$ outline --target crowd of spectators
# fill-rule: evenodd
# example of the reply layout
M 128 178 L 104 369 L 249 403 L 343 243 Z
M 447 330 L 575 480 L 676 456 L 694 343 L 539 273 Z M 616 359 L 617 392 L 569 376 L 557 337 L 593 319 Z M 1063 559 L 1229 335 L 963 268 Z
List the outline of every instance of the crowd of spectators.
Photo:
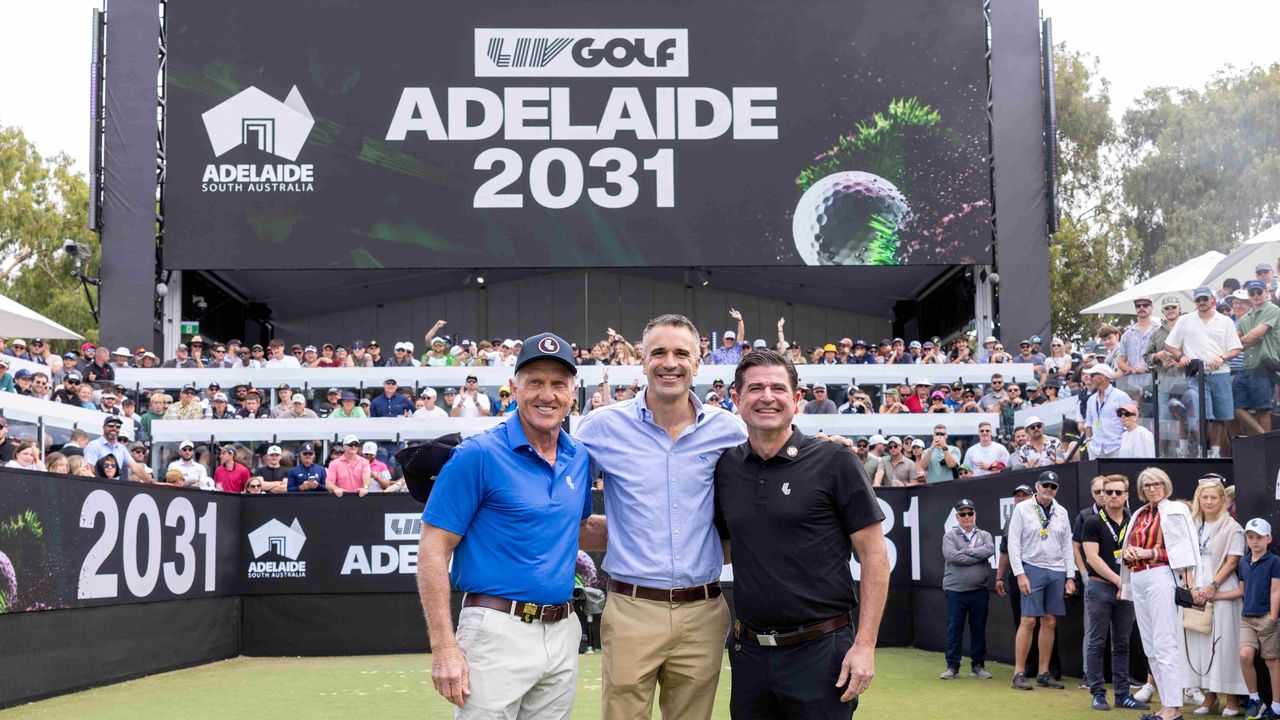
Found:
M 1158 454 L 1148 425 L 1156 404 L 1178 422 L 1177 454 L 1185 456 L 1198 436 L 1198 380 L 1205 377 L 1206 413 L 1215 456 L 1233 429 L 1251 433 L 1268 430 L 1280 360 L 1280 308 L 1273 304 L 1276 282 L 1269 267 L 1259 266 L 1257 280 L 1195 290 L 1195 312 L 1185 313 L 1177 295 L 1161 298 L 1162 324 L 1153 320 L 1153 298 L 1135 299 L 1135 321 L 1124 329 L 1104 323 L 1094 339 L 1078 347 L 1065 337 L 1019 339 L 1015 352 L 997 337 L 911 340 L 895 337 L 872 342 L 847 337 L 807 348 L 787 340 L 785 317 L 776 322 L 776 342 L 747 341 L 746 320 L 738 310 L 728 312 L 732 327 L 699 337 L 703 363 L 729 366 L 755 350 L 773 346 L 799 365 L 902 365 L 904 380 L 898 385 L 800 384 L 802 414 L 913 414 L 992 413 L 1000 420 L 985 424 L 978 437 L 947 440 L 946 419 L 941 417 L 932 438 L 871 436 L 855 441 L 877 485 L 928 482 L 1063 462 L 1086 450 L 1093 457 L 1150 457 Z M 104 412 L 121 420 L 121 435 L 147 452 L 153 420 L 266 418 L 475 417 L 511 415 L 516 407 L 509 386 L 482 388 L 476 375 L 468 375 L 460 387 L 403 388 L 391 376 L 375 391 L 338 387 L 305 391 L 288 383 L 260 389 L 247 380 L 230 387 L 194 380 L 174 394 L 115 383 L 115 370 L 126 368 L 513 367 L 521 346 L 520 339 L 473 340 L 445 335 L 446 320 L 437 320 L 425 334 L 421 355 L 411 340 L 397 340 L 386 357 L 377 340 L 332 344 L 210 342 L 198 334 L 177 345 L 163 362 L 150 350 L 82 344 L 79 352 L 54 353 L 43 338 L 0 340 L 0 390 Z M 1019 384 L 994 371 L 986 383 L 940 382 L 911 377 L 910 365 L 1031 365 L 1032 380 Z M 588 346 L 572 345 L 580 365 L 637 365 L 641 354 L 635 343 L 609 327 L 604 338 Z M 1039 416 L 1016 425 L 1017 413 L 1065 398 L 1077 399 L 1081 421 L 1064 423 L 1061 438 L 1048 435 Z M 611 385 L 606 369 L 601 385 L 586 389 L 570 414 L 580 415 L 639 393 L 639 383 Z M 699 395 L 703 402 L 733 411 L 733 386 L 717 379 Z M 0 461 L 33 465 L 10 444 L 0 448 Z M 9 371 L 10 358 L 26 359 L 48 369 Z M 115 472 L 141 480 L 122 462 Z M 395 465 L 384 444 L 382 462 Z M 37 447 L 35 462 L 49 464 Z M 222 453 L 211 450 L 210 468 Z M 92 462 L 78 472 L 98 472 Z M 227 477 L 243 475 L 228 465 Z

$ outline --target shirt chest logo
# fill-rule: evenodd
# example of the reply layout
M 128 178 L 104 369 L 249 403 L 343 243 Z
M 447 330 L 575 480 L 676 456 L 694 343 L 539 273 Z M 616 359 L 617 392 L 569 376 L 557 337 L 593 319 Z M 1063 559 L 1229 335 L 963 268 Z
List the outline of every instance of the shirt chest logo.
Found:
M 576 490 L 576 486 L 571 476 L 566 475 L 565 480 L 566 483 L 571 490 Z
M 789 486 L 789 482 L 784 482 L 781 487 L 782 494 L 789 496 L 791 491 Z

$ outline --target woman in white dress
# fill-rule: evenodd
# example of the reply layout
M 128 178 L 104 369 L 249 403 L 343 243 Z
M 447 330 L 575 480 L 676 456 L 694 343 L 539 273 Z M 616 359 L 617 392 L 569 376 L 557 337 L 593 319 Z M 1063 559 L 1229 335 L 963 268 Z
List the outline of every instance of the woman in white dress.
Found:
M 1204 693 L 1204 702 L 1193 713 L 1206 716 L 1214 711 L 1221 693 L 1224 706 L 1222 715 L 1228 717 L 1241 715 L 1238 696 L 1247 692 L 1237 655 L 1240 633 L 1242 602 L 1236 569 L 1245 549 L 1243 529 L 1227 511 L 1227 493 L 1221 476 L 1209 476 L 1200 481 L 1193 502 L 1192 515 L 1198 541 L 1199 561 L 1193 593 L 1198 604 L 1208 601 L 1212 602 L 1212 632 L 1207 634 L 1185 629 L 1185 685 L 1189 688 L 1201 688 Z

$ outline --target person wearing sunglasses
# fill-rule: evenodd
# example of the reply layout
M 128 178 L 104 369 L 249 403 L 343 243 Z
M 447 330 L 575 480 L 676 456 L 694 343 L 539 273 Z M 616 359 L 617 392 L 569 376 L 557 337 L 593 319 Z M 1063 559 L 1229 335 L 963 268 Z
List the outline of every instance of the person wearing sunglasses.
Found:
M 1165 341 L 1165 350 L 1171 353 L 1179 366 L 1185 369 L 1194 361 L 1199 361 L 1199 372 L 1188 377 L 1188 390 L 1192 396 L 1198 395 L 1200 382 L 1204 383 L 1204 406 L 1201 410 L 1209 421 L 1210 457 L 1220 457 L 1222 448 L 1228 441 L 1226 423 L 1235 418 L 1230 371 L 1228 361 L 1244 350 L 1235 325 L 1230 318 L 1217 312 L 1212 291 L 1206 287 L 1200 287 L 1193 292 L 1196 308 L 1196 315 L 1178 323 Z
M 1039 672 L 1034 681 L 1041 687 L 1059 689 L 1065 687 L 1050 674 L 1049 658 L 1056 634 L 1056 618 L 1066 614 L 1065 598 L 1075 592 L 1075 566 L 1073 554 L 1071 522 L 1067 510 L 1055 500 L 1060 484 L 1058 473 L 1050 470 L 1040 473 L 1037 479 L 1035 496 L 1031 501 L 1015 505 L 1007 526 L 1009 561 L 1021 595 L 1021 616 L 1015 640 L 1015 670 L 1012 687 L 1019 690 L 1035 689 L 1027 677 L 1026 662 L 1037 620 L 1041 623 L 1038 635 Z
M 1139 423 L 1139 409 L 1135 402 L 1125 402 L 1116 412 L 1123 426 L 1120 448 L 1116 457 L 1123 458 L 1151 458 L 1156 456 L 1154 438 L 1152 432 Z
M 1274 374 L 1268 366 L 1275 367 L 1280 355 L 1280 308 L 1270 301 L 1266 284 L 1259 280 L 1249 280 L 1244 287 L 1250 309 L 1238 322 L 1241 343 L 1244 348 L 1243 361 L 1233 383 L 1233 397 L 1236 417 L 1250 436 L 1271 431 L 1271 408 L 1275 387 L 1273 381 Z
M 1089 455 L 1091 459 L 1116 457 L 1119 451 L 1123 426 L 1117 413 L 1123 403 L 1129 402 L 1129 397 L 1111 385 L 1118 375 L 1107 363 L 1097 363 L 1084 371 L 1091 376 L 1094 390 L 1086 399 L 1084 435 L 1089 438 Z
M 1175 591 L 1185 581 L 1186 586 L 1195 587 L 1195 571 L 1198 561 L 1196 534 L 1187 505 L 1171 499 L 1172 481 L 1164 471 L 1150 466 L 1137 475 L 1137 484 L 1145 503 L 1132 516 L 1122 538 L 1121 598 L 1133 601 L 1142 643 L 1161 698 L 1162 708 L 1150 717 L 1162 720 L 1177 720 L 1182 717 L 1184 678 L 1183 659 L 1185 652 L 1178 638 L 1183 629 Z M 1179 578 L 1178 571 L 1182 571 L 1184 579 Z
M 1084 521 L 1080 534 L 1089 579 L 1085 591 L 1085 612 L 1089 629 L 1086 635 L 1086 683 L 1092 696 L 1092 709 L 1109 711 L 1104 684 L 1104 662 L 1103 653 L 1109 634 L 1112 642 L 1112 672 L 1114 703 L 1117 708 L 1146 710 L 1150 707 L 1130 695 L 1131 680 L 1129 673 L 1129 642 L 1135 622 L 1135 611 L 1132 601 L 1119 599 L 1121 542 L 1129 519 L 1127 507 L 1129 480 L 1123 475 L 1101 476 L 1101 508 Z
M 945 562 L 943 585 L 947 609 L 946 669 L 939 677 L 944 680 L 953 679 L 959 674 L 964 628 L 967 620 L 970 634 L 971 677 L 978 679 L 989 679 L 993 676 L 984 668 L 986 652 L 986 626 L 989 607 L 988 577 L 989 561 L 996 551 L 992 534 L 976 527 L 976 509 L 973 500 L 962 499 L 953 506 L 957 525 L 943 535 L 942 551 Z

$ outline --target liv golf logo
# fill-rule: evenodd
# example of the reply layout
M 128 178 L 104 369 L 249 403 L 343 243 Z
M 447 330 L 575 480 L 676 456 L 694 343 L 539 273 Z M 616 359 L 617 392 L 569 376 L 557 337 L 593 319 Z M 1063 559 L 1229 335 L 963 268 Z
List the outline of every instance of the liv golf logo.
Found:
M 688 77 L 688 29 L 538 29 L 476 28 L 474 40 L 475 76 L 480 77 Z
M 295 85 L 282 102 L 255 87 L 251 86 L 204 113 L 202 117 L 215 157 L 219 157 L 243 145 L 292 162 L 271 164 L 208 164 L 204 171 L 201 189 L 205 192 L 310 192 L 314 190 L 314 172 L 312 164 L 294 164 L 315 123 L 313 117 Z

